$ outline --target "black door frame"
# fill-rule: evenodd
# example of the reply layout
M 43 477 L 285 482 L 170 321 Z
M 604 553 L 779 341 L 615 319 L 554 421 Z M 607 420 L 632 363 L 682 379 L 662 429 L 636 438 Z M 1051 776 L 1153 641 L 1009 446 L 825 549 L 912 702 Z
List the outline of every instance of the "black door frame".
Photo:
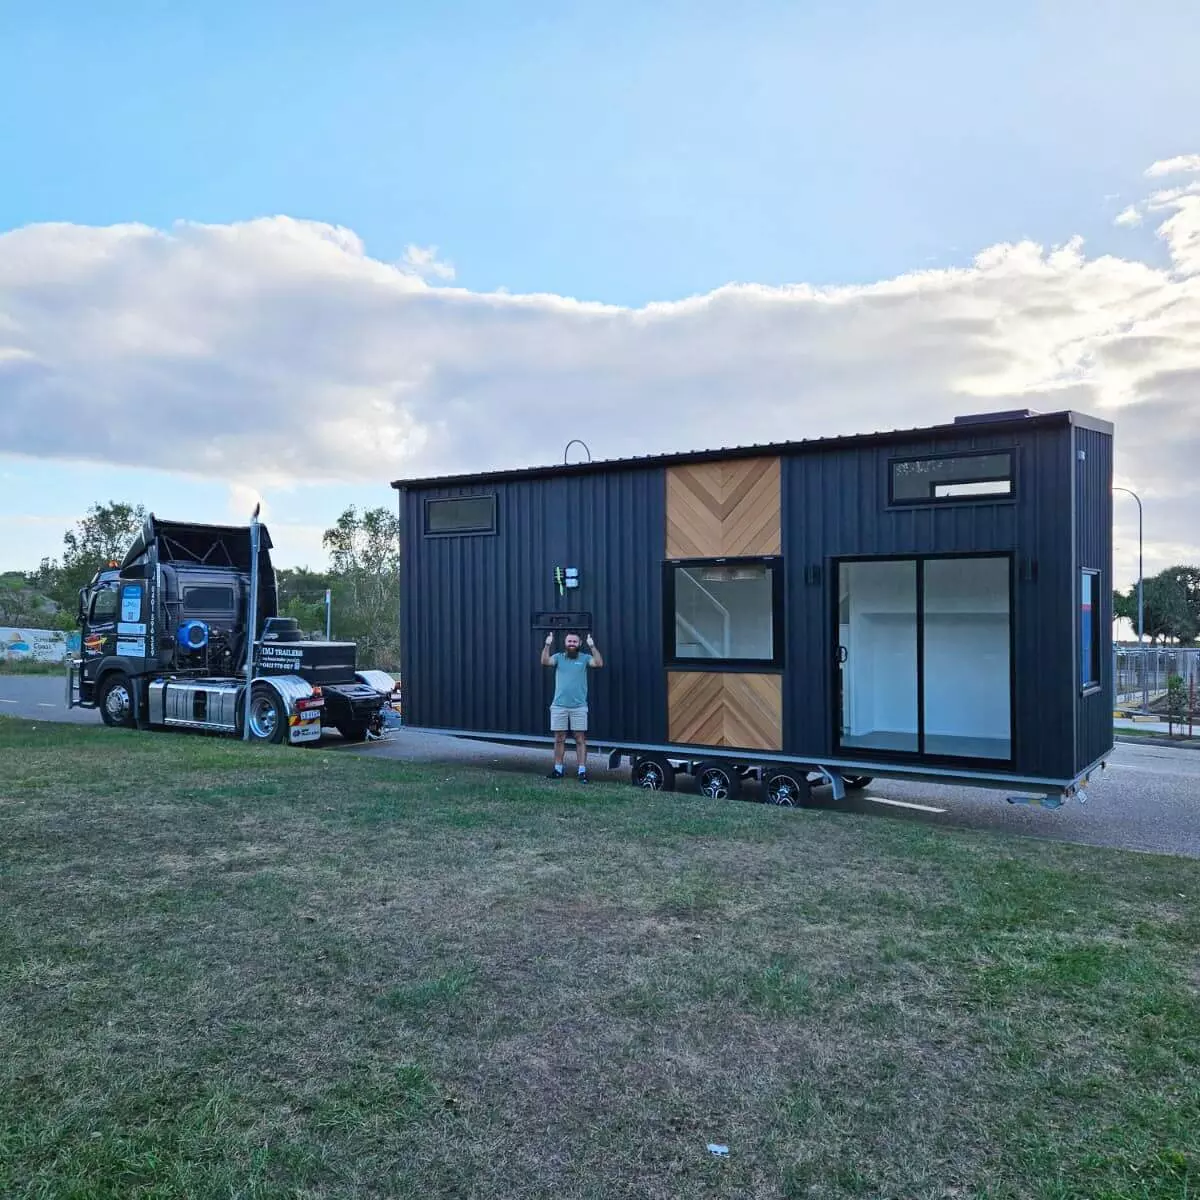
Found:
M 832 744 L 837 754 L 853 752 L 855 757 L 884 760 L 889 759 L 938 765 L 958 764 L 1011 767 L 1017 760 L 1016 583 L 1014 550 L 837 556 L 830 559 L 831 603 L 830 635 L 834 666 L 832 681 Z M 925 589 L 925 561 L 965 559 L 1005 559 L 1008 565 L 1009 682 L 1010 744 L 1009 757 L 1000 759 L 925 753 L 925 674 L 924 653 L 925 631 L 924 609 Z M 866 747 L 845 747 L 842 743 L 843 693 L 839 613 L 842 564 L 869 562 L 910 562 L 914 564 L 916 584 L 917 751 L 888 750 Z

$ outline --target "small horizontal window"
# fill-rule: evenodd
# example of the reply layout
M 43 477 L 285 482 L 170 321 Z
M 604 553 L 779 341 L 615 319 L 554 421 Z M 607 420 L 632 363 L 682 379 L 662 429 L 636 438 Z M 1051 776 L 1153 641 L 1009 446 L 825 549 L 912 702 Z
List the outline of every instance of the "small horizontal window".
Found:
M 221 586 L 195 586 L 185 588 L 183 595 L 184 608 L 189 612 L 230 613 L 234 612 L 234 592 L 231 587 Z
M 778 665 L 782 660 L 782 576 L 780 563 L 745 560 L 677 563 L 667 564 L 667 656 L 672 663 L 712 662 L 766 665 Z
M 1013 475 L 1012 452 L 1005 451 L 997 453 L 900 460 L 891 462 L 890 499 L 893 504 L 941 502 L 987 498 L 1004 498 L 1013 495 Z
M 492 533 L 496 531 L 496 496 L 488 495 L 427 500 L 425 508 L 425 535 L 444 535 L 478 533 Z

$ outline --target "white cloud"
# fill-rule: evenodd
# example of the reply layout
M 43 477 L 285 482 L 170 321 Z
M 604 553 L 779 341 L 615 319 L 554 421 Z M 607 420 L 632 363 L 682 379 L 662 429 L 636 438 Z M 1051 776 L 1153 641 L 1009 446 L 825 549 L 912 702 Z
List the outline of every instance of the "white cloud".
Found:
M 1121 212 L 1117 216 L 1114 220 L 1114 224 L 1124 227 L 1134 227 L 1139 226 L 1142 222 L 1142 214 L 1136 206 L 1130 205 Z
M 1077 237 L 1049 249 L 1030 243 L 991 245 L 964 268 L 921 270 L 861 287 L 728 285 L 709 294 L 632 309 L 549 295 L 484 294 L 432 284 L 413 268 L 438 262 L 432 248 L 394 266 L 372 259 L 351 231 L 282 217 L 229 225 L 180 224 L 167 233 L 141 226 L 37 225 L 0 235 L 0 374 L 5 450 L 29 456 L 173 470 L 226 481 L 240 514 L 256 496 L 290 484 L 351 483 L 375 502 L 386 502 L 385 482 L 397 476 L 559 461 L 569 438 L 583 436 L 597 457 L 814 436 L 929 423 L 980 409 L 1077 407 L 1117 420 L 1119 471 L 1147 500 L 1147 541 L 1200 557 L 1200 186 L 1158 192 L 1147 201 L 1171 258 L 1165 268 L 1110 255 L 1090 257 Z M 1121 546 L 1129 542 L 1130 516 L 1118 518 Z
M 452 281 L 456 275 L 455 267 L 450 263 L 442 261 L 438 258 L 436 246 L 422 247 L 411 244 L 406 247 L 406 251 L 401 263 L 403 269 L 423 279 L 437 279 L 445 281 Z
M 1145 172 L 1146 177 L 1153 178 L 1161 177 L 1175 174 L 1200 172 L 1200 154 L 1186 154 L 1155 162 Z

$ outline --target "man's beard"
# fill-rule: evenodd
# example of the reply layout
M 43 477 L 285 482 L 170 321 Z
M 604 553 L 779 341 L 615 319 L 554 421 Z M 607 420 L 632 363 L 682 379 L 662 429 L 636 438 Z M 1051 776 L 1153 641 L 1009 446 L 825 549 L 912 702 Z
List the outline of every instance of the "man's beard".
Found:
M 574 658 L 578 657 L 579 653 L 579 647 L 575 647 L 573 648 L 567 648 L 566 653 L 569 658 Z

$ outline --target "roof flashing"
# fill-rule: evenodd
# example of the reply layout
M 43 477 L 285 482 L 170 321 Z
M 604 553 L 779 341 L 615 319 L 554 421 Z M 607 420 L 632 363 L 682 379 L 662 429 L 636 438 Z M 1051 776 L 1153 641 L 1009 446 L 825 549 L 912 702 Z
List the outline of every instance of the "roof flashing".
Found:
M 771 455 L 783 455 L 989 434 L 1019 433 L 1038 428 L 1066 428 L 1076 424 L 1112 434 L 1111 423 L 1068 410 L 1040 413 L 1029 410 L 1012 410 L 1007 412 L 967 415 L 939 425 L 769 443 L 676 452 L 571 463 L 548 464 L 392 480 L 391 487 L 397 490 L 467 486 L 510 480 L 571 476 Z

